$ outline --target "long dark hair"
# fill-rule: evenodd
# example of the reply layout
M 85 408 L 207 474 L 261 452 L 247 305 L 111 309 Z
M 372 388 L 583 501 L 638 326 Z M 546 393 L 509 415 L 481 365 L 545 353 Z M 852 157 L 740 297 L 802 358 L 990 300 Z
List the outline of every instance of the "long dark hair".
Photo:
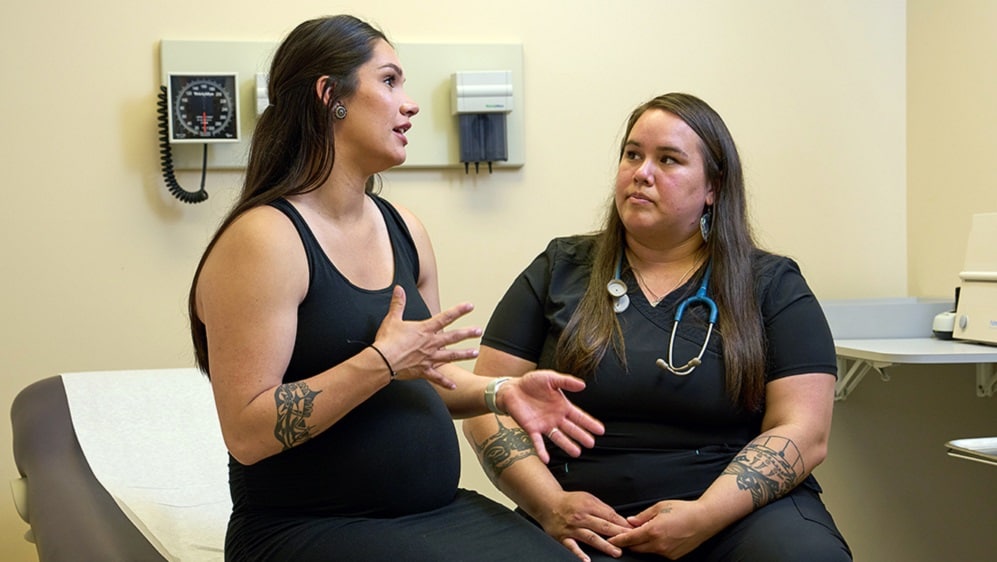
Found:
M 765 379 L 765 342 L 760 310 L 755 297 L 755 282 L 752 270 L 752 253 L 757 248 L 747 216 L 745 187 L 740 159 L 733 139 L 722 118 L 705 102 L 694 96 L 681 93 L 669 93 L 655 98 L 636 108 L 629 117 L 620 150 L 622 159 L 628 137 L 637 120 L 648 110 L 664 110 L 682 119 L 699 137 L 706 178 L 716 194 L 712 210 L 712 225 L 706 248 L 713 267 L 710 291 L 719 308 L 717 328 L 722 335 L 727 393 L 732 401 L 749 410 L 758 410 L 763 403 Z M 621 357 L 625 357 L 623 340 L 619 323 L 606 294 L 606 285 L 613 278 L 617 258 L 624 241 L 624 228 L 614 201 L 610 201 L 603 229 L 598 232 L 592 271 L 586 291 L 558 341 L 558 369 L 582 375 L 591 374 L 610 348 Z
M 316 189 L 328 179 L 336 157 L 332 131 L 333 103 L 354 93 L 357 87 L 357 69 L 369 60 L 378 41 L 389 41 L 381 31 L 352 16 L 339 15 L 314 19 L 301 23 L 285 38 L 274 54 L 268 80 L 269 105 L 258 120 L 253 134 L 244 183 L 240 196 L 210 241 L 195 272 L 188 299 L 191 332 L 197 366 L 209 376 L 206 330 L 196 311 L 196 288 L 204 262 L 220 236 L 235 219 L 249 209 L 268 204 L 282 197 L 304 193 Z M 327 76 L 325 96 L 316 95 L 315 85 L 322 76 Z M 367 181 L 367 191 L 373 190 L 375 177 Z

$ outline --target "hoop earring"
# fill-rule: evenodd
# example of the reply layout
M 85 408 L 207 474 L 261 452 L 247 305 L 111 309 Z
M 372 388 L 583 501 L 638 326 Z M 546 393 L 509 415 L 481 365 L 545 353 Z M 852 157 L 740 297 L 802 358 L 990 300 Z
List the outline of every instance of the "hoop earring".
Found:
M 701 217 L 700 222 L 700 228 L 702 237 L 704 242 L 708 241 L 711 229 L 712 223 L 712 215 L 711 208 L 707 208 Z
M 335 102 L 333 109 L 333 114 L 336 119 L 341 120 L 345 119 L 347 114 L 347 110 L 344 105 L 340 102 Z

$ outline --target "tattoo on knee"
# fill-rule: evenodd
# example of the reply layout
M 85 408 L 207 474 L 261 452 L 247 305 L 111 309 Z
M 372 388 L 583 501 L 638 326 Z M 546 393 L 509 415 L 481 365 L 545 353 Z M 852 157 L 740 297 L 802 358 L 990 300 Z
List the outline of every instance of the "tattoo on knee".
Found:
M 277 412 L 277 418 L 274 430 L 274 434 L 285 450 L 305 442 L 311 438 L 310 430 L 312 426 L 307 426 L 306 419 L 312 414 L 314 397 L 322 391 L 312 391 L 304 381 L 279 385 L 274 394 Z
M 474 447 L 481 458 L 483 466 L 489 476 L 493 480 L 497 479 L 502 472 L 510 466 L 521 460 L 530 456 L 537 456 L 527 432 L 520 428 L 509 428 L 503 425 L 500 419 L 496 416 L 499 428 L 497 432 L 487 438 L 481 443 L 474 442 Z
M 784 495 L 794 487 L 805 470 L 802 454 L 792 440 L 778 436 L 765 436 L 753 441 L 743 448 L 724 471 L 724 475 L 734 475 L 739 489 L 748 491 L 752 494 L 753 505 L 756 509 Z

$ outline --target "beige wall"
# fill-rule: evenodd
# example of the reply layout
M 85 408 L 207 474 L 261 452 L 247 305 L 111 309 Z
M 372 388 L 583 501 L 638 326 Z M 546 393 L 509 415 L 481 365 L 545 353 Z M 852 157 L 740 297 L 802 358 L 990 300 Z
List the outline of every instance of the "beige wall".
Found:
M 911 290 L 916 294 L 951 296 L 962 267 L 972 213 L 997 212 L 997 179 L 994 132 L 997 128 L 997 76 L 992 57 L 997 47 L 997 4 L 988 0 L 959 0 L 953 3 L 930 0 L 910 0 L 908 35 L 908 189 L 908 249 Z
M 969 214 L 982 198 L 997 207 L 987 173 L 987 126 L 973 119 L 980 109 L 994 116 L 979 77 L 987 72 L 995 9 L 982 2 L 922 2 L 845 0 L 814 2 L 791 0 L 506 1 L 499 13 L 494 2 L 437 0 L 433 10 L 400 0 L 324 2 L 304 0 L 277 8 L 270 2 L 97 2 L 7 3 L 1 9 L 0 167 L 3 292 L 0 352 L 5 367 L 0 396 L 5 405 L 28 383 L 61 372 L 191 365 L 184 312 L 187 284 L 203 245 L 238 189 L 238 173 L 209 174 L 207 204 L 185 207 L 168 196 L 159 173 L 155 110 L 159 82 L 158 43 L 161 39 L 277 40 L 300 20 L 332 11 L 352 12 L 378 24 L 396 41 L 473 42 L 520 40 L 524 46 L 525 168 L 472 177 L 453 171 L 398 171 L 385 174 L 385 196 L 416 211 L 435 238 L 444 304 L 469 299 L 479 306 L 470 321 L 482 325 L 510 280 L 551 237 L 593 229 L 611 181 L 614 153 L 624 116 L 634 105 L 657 93 L 682 89 L 704 97 L 724 115 L 742 150 L 759 237 L 767 247 L 796 258 L 821 299 L 948 294 L 961 259 Z M 938 551 L 963 525 L 933 515 L 931 503 L 915 514 L 896 503 L 890 456 L 864 453 L 867 441 L 916 430 L 864 424 L 899 395 L 887 392 L 880 402 L 867 381 L 838 412 L 831 460 L 821 470 L 829 503 L 860 559 L 918 559 L 923 551 Z M 8 504 L 0 501 L 0 559 L 33 560 L 33 548 L 20 538 L 26 528 Z M 971 469 L 944 458 L 933 434 L 928 457 L 943 459 L 923 485 L 954 502 L 967 488 L 950 491 L 952 476 Z M 470 456 L 464 462 L 464 485 L 492 491 Z M 968 389 L 954 397 L 975 409 L 991 407 L 971 420 L 992 419 L 993 401 L 973 398 Z M 934 403 L 916 393 L 898 408 L 927 403 L 902 418 L 919 419 Z M 936 210 L 943 210 L 946 236 L 934 236 Z M 0 428 L 0 450 L 10 450 L 9 428 Z M 966 25 L 981 27 L 974 40 L 956 31 Z M 993 511 L 979 506 L 971 514 L 992 521 Z M 897 533 L 884 534 L 882 520 L 897 521 Z M 943 104 L 938 98 L 956 92 L 968 97 Z M 907 537 L 917 537 L 919 550 L 903 550 Z M 942 71 L 945 60 L 959 61 L 959 69 Z M 196 185 L 196 173 L 180 178 L 186 186 Z M 9 453 L 4 474 L 16 475 Z M 942 189 L 959 197 L 932 199 Z M 961 420 L 963 407 L 943 414 Z
M 843 514 L 856 517 L 846 525 L 864 540 L 859 553 L 863 560 L 992 560 L 997 546 L 997 477 L 994 467 L 945 457 L 943 444 L 953 438 L 997 435 L 997 398 L 977 398 L 974 393 L 974 367 L 937 365 L 888 368 L 889 383 L 870 376 L 847 401 L 837 404 L 829 462 L 820 468 L 825 487 L 849 493 L 827 494 L 828 503 L 840 520 Z M 907 0 L 907 243 L 909 295 L 952 298 L 963 265 L 972 214 L 997 211 L 997 192 L 992 153 L 997 147 L 993 134 L 997 121 L 997 75 L 992 60 L 997 47 L 997 4 L 988 0 Z M 876 269 L 854 273 L 861 278 L 879 274 Z M 882 215 L 899 211 L 883 208 Z

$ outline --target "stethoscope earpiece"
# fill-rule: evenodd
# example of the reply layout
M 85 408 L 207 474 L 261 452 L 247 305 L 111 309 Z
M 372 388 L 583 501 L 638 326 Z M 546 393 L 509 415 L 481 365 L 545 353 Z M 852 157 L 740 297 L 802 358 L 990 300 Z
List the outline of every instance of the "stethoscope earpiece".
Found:
M 658 366 L 675 374 L 682 376 L 690 374 L 700 364 L 711 337 L 713 329 L 718 317 L 718 309 L 714 300 L 707 295 L 707 289 L 712 269 L 712 262 L 707 262 L 706 270 L 696 294 L 682 301 L 677 307 L 668 348 L 668 357 L 667 361 L 659 358 L 656 362 Z M 705 339 L 697 356 L 681 366 L 675 366 L 672 356 L 675 336 L 686 308 L 695 304 L 701 304 L 709 308 L 708 323 L 708 329 Z

